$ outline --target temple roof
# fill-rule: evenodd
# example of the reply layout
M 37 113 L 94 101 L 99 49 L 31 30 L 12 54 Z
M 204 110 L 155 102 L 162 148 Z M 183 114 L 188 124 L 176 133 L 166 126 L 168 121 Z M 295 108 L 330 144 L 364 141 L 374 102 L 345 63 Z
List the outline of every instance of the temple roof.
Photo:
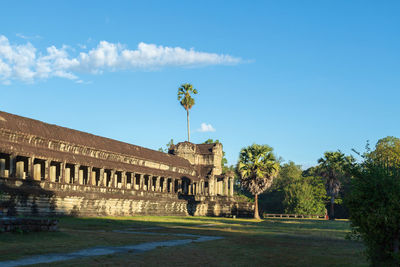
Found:
M 165 164 L 172 166 L 188 168 L 193 169 L 193 166 L 186 159 L 176 156 L 138 146 L 115 140 L 59 126 L 42 122 L 40 121 L 0 111 L 0 129 L 3 129 L 24 134 L 38 136 L 49 140 L 62 141 L 82 146 L 105 151 L 132 156 L 137 158 Z M 32 150 L 33 153 L 39 151 L 38 147 L 30 146 L 26 146 L 25 150 Z M 65 156 L 73 153 L 59 152 Z M 78 155 L 73 154 L 73 157 L 78 157 Z

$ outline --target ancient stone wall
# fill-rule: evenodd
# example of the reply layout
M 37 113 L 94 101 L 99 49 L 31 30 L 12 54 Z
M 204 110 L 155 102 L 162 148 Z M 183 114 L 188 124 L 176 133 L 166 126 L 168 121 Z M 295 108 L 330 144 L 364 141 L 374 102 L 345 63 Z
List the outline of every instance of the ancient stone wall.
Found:
M 173 215 L 184 216 L 188 215 L 203 216 L 251 216 L 252 210 L 252 204 L 235 202 L 233 198 L 221 197 L 199 197 L 193 196 L 141 191 L 135 191 L 112 188 L 107 188 L 107 190 L 100 190 L 96 187 L 90 187 L 82 185 L 63 185 L 55 183 L 31 181 L 27 180 L 22 181 L 0 178 L 0 189 L 3 194 L 1 201 L 1 206 L 5 207 L 5 211 L 10 215 L 43 216 L 56 216 L 61 215 L 84 216 L 123 216 L 146 215 Z

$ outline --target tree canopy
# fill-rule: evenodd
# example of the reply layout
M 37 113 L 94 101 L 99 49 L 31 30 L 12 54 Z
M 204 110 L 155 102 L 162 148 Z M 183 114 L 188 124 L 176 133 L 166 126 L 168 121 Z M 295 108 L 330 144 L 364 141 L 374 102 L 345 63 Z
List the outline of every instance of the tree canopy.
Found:
M 400 266 L 400 256 L 399 252 L 400 240 L 400 165 L 381 161 L 376 161 L 373 154 L 367 154 L 363 163 L 359 164 L 353 171 L 354 175 L 351 194 L 345 200 L 350 212 L 350 218 L 352 225 L 353 233 L 360 235 L 366 246 L 367 255 L 373 266 Z
M 238 164 L 238 171 L 240 175 L 240 184 L 255 196 L 255 208 L 254 217 L 259 219 L 258 206 L 258 195 L 262 193 L 272 185 L 273 179 L 279 174 L 279 165 L 274 154 L 272 153 L 273 149 L 267 145 L 263 145 L 253 144 L 253 145 L 243 148 L 240 153 Z
M 319 175 L 324 179 L 326 191 L 327 195 L 331 198 L 331 205 L 329 217 L 330 219 L 334 219 L 334 205 L 335 199 L 338 195 L 341 188 L 343 182 L 349 182 L 351 169 L 352 165 L 355 160 L 352 156 L 345 156 L 340 150 L 335 152 L 325 152 L 323 157 L 318 160 L 319 165 L 315 167 L 315 172 Z
M 181 85 L 178 89 L 178 100 L 187 113 L 187 121 L 188 139 L 189 143 L 190 141 L 190 131 L 189 114 L 189 110 L 194 106 L 195 102 L 194 98 L 192 98 L 191 94 L 196 94 L 198 93 L 197 89 L 193 88 L 193 84 L 186 83 Z
M 377 161 L 385 161 L 386 163 L 395 164 L 400 164 L 400 139 L 392 136 L 388 136 L 379 140 L 378 141 L 375 147 L 375 150 L 371 152 L 369 156 L 372 160 Z

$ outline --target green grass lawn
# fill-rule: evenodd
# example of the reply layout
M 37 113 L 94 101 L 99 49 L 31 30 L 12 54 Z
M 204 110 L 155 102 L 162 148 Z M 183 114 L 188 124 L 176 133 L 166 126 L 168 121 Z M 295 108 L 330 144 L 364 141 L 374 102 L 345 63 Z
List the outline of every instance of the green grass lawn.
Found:
M 236 219 L 201 217 L 172 217 L 138 216 L 139 217 L 103 218 L 60 218 L 60 232 L 52 233 L 0 234 L 0 260 L 13 259 L 25 256 L 53 252 L 65 252 L 93 246 L 116 246 L 171 239 L 183 239 L 184 237 L 160 235 L 163 233 L 186 233 L 204 235 L 222 236 L 224 239 L 173 247 L 163 247 L 140 254 L 130 253 L 85 258 L 50 264 L 55 266 L 96 265 L 125 265 L 152 266 L 156 265 L 169 266 L 198 266 L 202 265 L 217 266 L 366 266 L 367 262 L 362 253 L 363 246 L 360 242 L 345 240 L 345 236 L 349 229 L 349 222 L 301 219 L 270 219 L 259 221 L 248 219 Z M 159 233 L 159 235 L 125 234 L 112 232 L 114 230 L 127 228 Z

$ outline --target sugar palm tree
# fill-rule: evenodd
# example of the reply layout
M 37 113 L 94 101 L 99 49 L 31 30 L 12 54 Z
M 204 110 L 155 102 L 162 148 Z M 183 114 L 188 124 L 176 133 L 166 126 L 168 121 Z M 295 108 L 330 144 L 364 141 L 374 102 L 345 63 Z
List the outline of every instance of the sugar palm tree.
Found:
M 238 171 L 240 175 L 240 179 L 241 185 L 254 195 L 255 199 L 254 219 L 260 219 L 258 208 L 258 195 L 267 190 L 272 184 L 273 179 L 279 174 L 279 163 L 272 152 L 273 149 L 267 145 L 262 145 L 254 144 L 245 148 L 242 148 L 240 153 L 238 165 Z
M 178 89 L 178 100 L 182 106 L 183 106 L 187 113 L 187 120 L 188 138 L 188 142 L 190 142 L 190 130 L 189 115 L 189 111 L 193 106 L 195 104 L 195 100 L 192 98 L 191 94 L 197 94 L 198 92 L 194 87 L 193 89 L 193 85 L 188 83 L 186 83 L 181 85 Z
M 349 171 L 350 166 L 354 163 L 354 158 L 350 156 L 345 156 L 340 150 L 335 152 L 325 152 L 323 157 L 318 160 L 319 165 L 316 167 L 317 173 L 324 178 L 325 182 L 325 186 L 327 194 L 330 198 L 330 210 L 329 219 L 334 221 L 334 205 L 335 199 L 338 195 L 340 191 L 343 181 L 350 176 Z

